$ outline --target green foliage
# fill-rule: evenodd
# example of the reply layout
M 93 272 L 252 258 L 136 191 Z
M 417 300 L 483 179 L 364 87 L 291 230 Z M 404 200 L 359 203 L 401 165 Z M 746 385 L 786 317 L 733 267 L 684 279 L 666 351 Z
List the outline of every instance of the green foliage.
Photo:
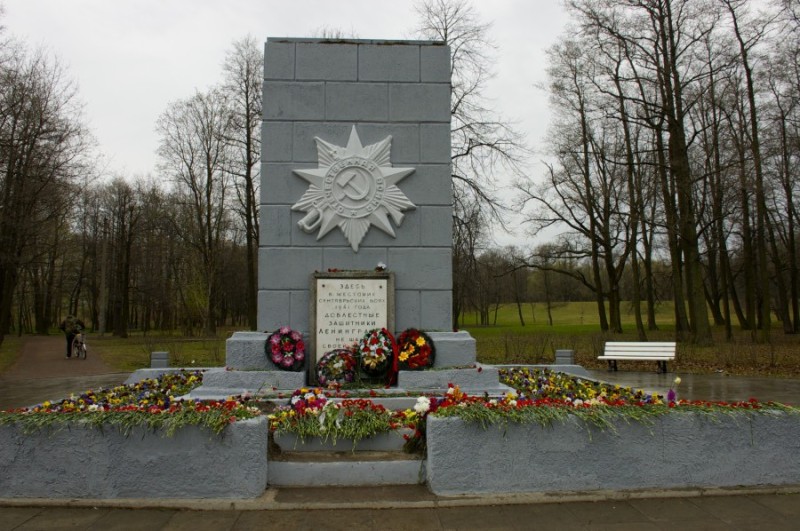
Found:
M 312 438 L 319 438 L 324 441 L 330 440 L 334 445 L 338 439 L 352 440 L 354 445 L 360 440 L 392 431 L 400 427 L 404 416 L 403 412 L 392 412 L 367 400 L 345 400 L 340 403 L 327 402 L 324 407 L 317 409 L 306 409 L 302 413 L 285 406 L 269 416 L 271 430 L 277 433 L 286 433 L 295 435 L 302 441 Z
M 132 334 L 127 338 L 119 338 L 108 335 L 101 337 L 95 334 L 90 334 L 88 340 L 93 354 L 97 353 L 109 366 L 121 372 L 129 372 L 150 366 L 150 353 L 157 351 L 169 351 L 170 367 L 217 367 L 225 365 L 225 337 L 197 338 L 189 338 L 176 334 L 151 333 L 147 335 L 139 334 Z
M 135 428 L 143 428 L 150 431 L 163 430 L 164 436 L 172 436 L 178 429 L 188 426 L 198 426 L 209 429 L 216 434 L 220 434 L 226 426 L 235 420 L 242 420 L 255 417 L 259 414 L 242 407 L 234 411 L 223 407 L 219 408 L 198 409 L 193 407 L 184 407 L 169 413 L 152 413 L 148 411 L 106 411 L 59 413 L 41 413 L 13 412 L 0 414 L 0 425 L 19 425 L 26 434 L 36 433 L 43 430 L 56 431 L 66 429 L 70 429 L 74 426 L 86 426 L 102 431 L 109 428 L 116 429 L 128 436 Z
M 728 406 L 717 403 L 688 403 L 675 407 L 665 404 L 641 406 L 634 405 L 577 407 L 565 406 L 538 406 L 515 408 L 488 407 L 482 402 L 474 402 L 454 407 L 440 408 L 435 415 L 442 417 L 456 417 L 468 422 L 478 424 L 485 429 L 491 426 L 505 427 L 509 424 L 537 424 L 547 428 L 557 422 L 566 422 L 571 418 L 575 418 L 583 422 L 586 426 L 616 432 L 616 425 L 622 422 L 628 423 L 637 422 L 647 425 L 652 425 L 656 418 L 669 414 L 702 414 L 712 421 L 718 421 L 720 416 L 737 418 L 743 415 L 773 415 L 779 412 L 794 415 L 800 415 L 800 409 L 770 402 L 753 409 L 744 404 Z
M 108 427 L 114 428 L 127 435 L 135 428 L 139 427 L 152 430 L 162 429 L 168 437 L 183 426 L 199 426 L 207 428 L 218 434 L 230 423 L 260 415 L 260 410 L 237 400 L 213 401 L 176 400 L 201 384 L 203 375 L 198 371 L 193 372 L 181 371 L 127 385 L 92 391 L 53 402 L 47 401 L 36 406 L 0 413 L 0 425 L 17 425 L 26 433 L 67 428 L 77 425 L 92 427 L 102 430 Z

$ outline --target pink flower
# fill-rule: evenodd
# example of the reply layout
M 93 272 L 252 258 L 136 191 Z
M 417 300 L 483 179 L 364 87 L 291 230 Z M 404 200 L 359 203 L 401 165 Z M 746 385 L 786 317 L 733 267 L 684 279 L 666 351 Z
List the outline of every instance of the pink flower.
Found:
M 290 333 L 291 331 L 291 330 L 288 326 L 284 326 L 279 329 L 279 333 L 282 335 L 286 335 Z

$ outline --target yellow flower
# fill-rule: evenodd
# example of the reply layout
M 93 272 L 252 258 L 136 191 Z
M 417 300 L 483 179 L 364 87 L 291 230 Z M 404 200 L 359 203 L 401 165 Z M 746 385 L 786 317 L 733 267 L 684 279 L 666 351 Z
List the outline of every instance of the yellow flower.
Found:
M 417 338 L 416 343 L 417 345 L 421 347 L 422 346 L 425 344 L 425 339 L 421 336 Z

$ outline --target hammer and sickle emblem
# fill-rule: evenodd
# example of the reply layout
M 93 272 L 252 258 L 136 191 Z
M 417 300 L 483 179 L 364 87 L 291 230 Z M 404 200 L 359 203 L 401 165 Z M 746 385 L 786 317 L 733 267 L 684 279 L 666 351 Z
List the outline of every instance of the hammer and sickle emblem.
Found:
M 337 194 L 337 200 L 342 200 L 345 196 L 354 201 L 359 201 L 367 197 L 370 190 L 365 177 L 353 171 L 341 175 L 336 182 L 339 186 Z

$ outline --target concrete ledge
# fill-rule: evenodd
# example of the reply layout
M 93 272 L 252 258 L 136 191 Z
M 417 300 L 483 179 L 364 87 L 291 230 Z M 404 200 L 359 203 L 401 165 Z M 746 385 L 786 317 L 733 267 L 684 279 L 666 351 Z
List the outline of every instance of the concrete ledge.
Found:
M 408 485 L 424 483 L 425 474 L 424 470 L 425 462 L 420 460 L 405 459 L 390 461 L 342 461 L 320 462 L 275 461 L 270 463 L 269 486 L 349 486 Z
M 777 412 L 768 414 L 742 413 L 705 415 L 686 412 L 675 412 L 657 419 L 651 427 L 634 421 L 616 423 L 616 434 L 589 426 L 575 418 L 548 428 L 533 424 L 498 426 L 485 429 L 457 418 L 429 417 L 427 425 L 427 481 L 432 492 L 441 496 L 583 491 L 610 489 L 622 490 L 780 485 L 800 484 L 800 417 Z
M 267 357 L 265 353 L 265 344 L 269 334 L 261 332 L 235 332 L 231 337 L 226 340 L 226 367 L 238 370 L 279 370 Z
M 457 332 L 427 332 L 434 343 L 436 350 L 436 354 L 434 368 L 440 368 L 453 367 L 474 364 L 477 358 L 476 351 L 476 342 L 467 331 L 459 331 Z
M 294 390 L 305 386 L 306 376 L 305 372 L 295 372 L 275 370 L 276 371 L 218 371 L 206 373 L 203 379 L 203 385 L 195 390 L 211 390 L 216 388 L 231 389 L 237 389 L 237 394 L 247 391 L 252 394 L 264 393 L 276 390 Z
M 180 429 L 171 437 L 141 428 L 134 429 L 127 437 L 115 429 L 98 430 L 79 422 L 71 422 L 62 427 L 25 435 L 18 426 L 0 426 L 0 493 L 9 498 L 50 498 L 65 499 L 88 498 L 255 498 L 263 495 L 267 481 L 267 420 L 264 416 L 230 424 L 220 436 L 203 428 L 191 426 Z
M 448 369 L 413 371 L 398 371 L 398 388 L 411 390 L 420 389 L 430 390 L 435 389 L 446 390 L 450 383 L 457 385 L 463 390 L 467 391 L 476 389 L 485 390 L 500 388 L 507 390 L 512 389 L 499 383 L 499 373 L 497 367 L 477 364 L 475 368 Z
M 138 369 L 129 375 L 127 379 L 125 380 L 124 385 L 134 384 L 146 379 L 152 379 L 157 378 L 164 374 L 168 374 L 177 373 L 184 370 L 187 371 L 202 371 L 204 376 L 213 372 L 223 371 L 226 369 L 219 367 L 185 367 L 181 368 L 154 368 Z

